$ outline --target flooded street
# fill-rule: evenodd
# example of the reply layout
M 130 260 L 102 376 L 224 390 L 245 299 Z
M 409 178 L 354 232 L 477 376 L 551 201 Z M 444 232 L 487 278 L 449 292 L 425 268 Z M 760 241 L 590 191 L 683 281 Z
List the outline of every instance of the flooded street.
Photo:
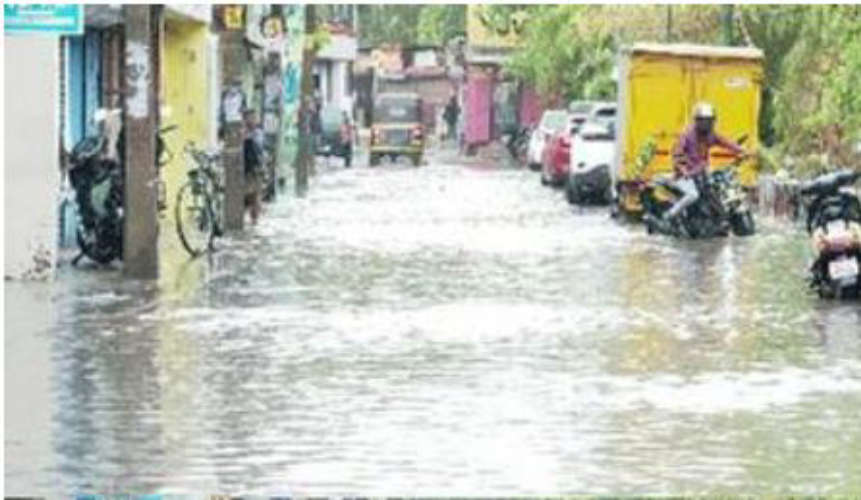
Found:
M 489 495 L 765 493 L 861 494 L 861 307 L 856 303 L 825 303 L 806 290 L 807 243 L 803 231 L 762 219 L 757 236 L 694 243 L 647 236 L 642 227 L 617 223 L 602 209 L 572 210 L 561 194 L 540 186 L 537 173 L 521 169 L 432 163 L 428 166 L 384 165 L 378 168 L 324 169 L 304 201 L 287 198 L 269 208 L 260 225 L 225 243 L 210 262 L 171 258 L 158 285 L 129 282 L 112 272 L 63 268 L 53 286 L 6 282 L 6 494 L 58 496 L 79 492 L 192 493 L 324 495 Z

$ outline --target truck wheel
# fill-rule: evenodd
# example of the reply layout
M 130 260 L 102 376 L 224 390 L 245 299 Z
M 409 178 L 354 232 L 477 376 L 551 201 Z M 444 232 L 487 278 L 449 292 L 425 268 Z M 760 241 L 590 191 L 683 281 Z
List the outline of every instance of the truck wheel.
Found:
M 738 214 L 734 214 L 731 221 L 731 224 L 733 232 L 736 236 L 749 236 L 755 234 L 755 225 L 753 215 L 749 212 Z
M 412 155 L 411 158 L 413 165 L 417 167 L 421 165 L 421 161 L 422 159 L 421 155 Z
M 378 166 L 380 163 L 380 155 L 376 154 L 371 153 L 369 159 L 369 166 L 374 167 L 374 166 Z

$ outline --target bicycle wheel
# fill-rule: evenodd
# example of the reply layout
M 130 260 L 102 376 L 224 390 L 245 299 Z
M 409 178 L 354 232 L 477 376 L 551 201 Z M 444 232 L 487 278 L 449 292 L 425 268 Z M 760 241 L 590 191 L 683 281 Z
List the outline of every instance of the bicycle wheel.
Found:
M 185 249 L 194 257 L 201 255 L 210 248 L 215 231 L 215 220 L 212 211 L 212 204 L 208 194 L 200 185 L 189 182 L 182 186 L 177 195 L 177 200 L 175 208 L 175 215 L 178 235 Z

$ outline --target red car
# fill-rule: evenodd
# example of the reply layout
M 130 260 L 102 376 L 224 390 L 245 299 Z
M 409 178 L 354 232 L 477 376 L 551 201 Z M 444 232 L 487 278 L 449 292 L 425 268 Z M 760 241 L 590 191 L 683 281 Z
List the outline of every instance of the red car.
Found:
M 565 185 L 569 174 L 570 164 L 571 144 L 573 136 L 587 117 L 585 114 L 577 113 L 569 116 L 569 125 L 548 138 L 542 154 L 541 175 L 541 184 L 546 185 L 561 186 Z

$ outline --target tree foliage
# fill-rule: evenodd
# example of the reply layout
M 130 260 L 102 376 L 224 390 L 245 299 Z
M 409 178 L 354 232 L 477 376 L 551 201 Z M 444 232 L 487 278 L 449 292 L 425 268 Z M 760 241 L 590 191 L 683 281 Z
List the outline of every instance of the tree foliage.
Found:
M 359 6 L 359 16 L 360 34 L 362 45 L 371 46 L 386 44 L 412 45 L 417 43 L 428 44 L 443 44 L 452 38 L 464 34 L 466 27 L 466 5 L 441 4 L 415 5 L 376 4 Z
M 774 125 L 778 139 L 785 147 L 786 152 L 796 155 L 808 152 L 826 153 L 836 158 L 846 157 L 849 143 L 861 140 L 861 77 L 861 17 L 856 6 L 808 6 L 804 12 L 802 25 L 796 41 L 786 55 L 781 67 L 775 101 Z
M 421 7 L 418 25 L 418 42 L 422 44 L 430 44 L 441 45 L 458 36 L 464 36 L 466 28 L 466 5 L 460 4 L 430 4 Z
M 422 6 L 418 5 L 388 4 L 370 4 L 359 6 L 359 27 L 361 44 L 367 46 L 375 46 L 387 44 L 413 45 L 418 39 L 418 24 Z

